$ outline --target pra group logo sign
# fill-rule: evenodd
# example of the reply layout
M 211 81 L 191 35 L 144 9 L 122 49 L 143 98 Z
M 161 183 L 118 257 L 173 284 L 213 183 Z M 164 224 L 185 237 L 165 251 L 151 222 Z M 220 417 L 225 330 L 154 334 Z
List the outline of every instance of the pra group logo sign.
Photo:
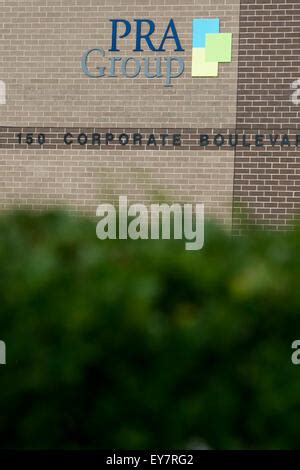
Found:
M 142 75 L 148 79 L 164 78 L 164 86 L 169 87 L 173 85 L 172 81 L 182 76 L 185 71 L 185 59 L 179 55 L 185 52 L 173 18 L 169 20 L 162 37 L 158 37 L 154 19 L 135 19 L 131 22 L 126 19 L 111 19 L 111 46 L 108 53 L 101 47 L 95 47 L 84 52 L 81 59 L 81 67 L 85 75 L 90 78 L 96 79 L 104 77 L 116 77 L 121 76 L 132 79 Z M 220 33 L 220 18 L 195 18 L 192 23 L 192 77 L 218 77 L 219 62 L 231 62 L 232 42 L 232 33 Z M 133 38 L 134 44 L 133 53 L 139 53 L 139 55 L 121 56 L 121 41 L 126 38 Z M 170 43 L 176 55 L 169 55 Z M 144 51 L 150 52 L 151 55 L 143 56 Z

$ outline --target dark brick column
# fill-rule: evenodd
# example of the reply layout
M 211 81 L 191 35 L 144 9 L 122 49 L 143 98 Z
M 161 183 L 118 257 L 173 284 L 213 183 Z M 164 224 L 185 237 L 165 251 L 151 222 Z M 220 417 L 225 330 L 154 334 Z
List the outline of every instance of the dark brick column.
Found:
M 245 131 L 251 134 L 287 134 L 294 135 L 300 132 L 299 114 L 300 106 L 291 102 L 291 84 L 300 77 L 300 0 L 241 0 L 240 13 L 239 63 L 238 78 L 237 132 Z M 235 233 L 239 232 L 243 213 L 245 217 L 246 226 L 259 225 L 267 229 L 278 230 L 287 229 L 300 207 L 300 148 L 277 145 L 273 147 L 270 145 L 263 148 L 245 148 L 237 146 L 235 156 L 233 229 Z

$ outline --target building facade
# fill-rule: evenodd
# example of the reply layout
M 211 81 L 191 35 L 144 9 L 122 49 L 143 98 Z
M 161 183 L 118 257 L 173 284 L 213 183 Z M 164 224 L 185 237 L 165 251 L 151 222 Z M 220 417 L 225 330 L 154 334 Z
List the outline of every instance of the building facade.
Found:
M 217 219 L 239 233 L 243 220 L 248 225 L 257 225 L 274 230 L 289 229 L 300 208 L 299 117 L 300 99 L 300 3 L 296 0 L 133 0 L 0 0 L 1 13 L 0 96 L 0 206 L 3 211 L 23 207 L 33 209 L 64 207 L 87 214 L 94 214 L 99 203 L 116 200 L 123 193 L 133 202 L 149 202 L 156 199 L 172 202 L 200 202 L 205 204 L 206 215 Z M 193 69 L 198 63 L 194 56 L 194 47 L 202 48 L 194 39 L 195 19 L 219 20 L 220 38 L 208 31 L 207 42 L 213 46 L 205 59 L 217 68 L 217 75 L 195 76 Z M 230 59 L 223 59 L 216 65 L 212 57 L 220 52 L 214 40 L 226 40 L 232 38 Z

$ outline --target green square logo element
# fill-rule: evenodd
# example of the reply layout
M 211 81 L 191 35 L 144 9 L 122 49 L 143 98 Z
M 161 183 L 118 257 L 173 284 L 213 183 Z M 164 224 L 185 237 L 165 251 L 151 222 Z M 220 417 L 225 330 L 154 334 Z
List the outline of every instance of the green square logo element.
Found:
M 207 33 L 206 36 L 205 61 L 208 62 L 231 62 L 232 40 L 232 33 Z

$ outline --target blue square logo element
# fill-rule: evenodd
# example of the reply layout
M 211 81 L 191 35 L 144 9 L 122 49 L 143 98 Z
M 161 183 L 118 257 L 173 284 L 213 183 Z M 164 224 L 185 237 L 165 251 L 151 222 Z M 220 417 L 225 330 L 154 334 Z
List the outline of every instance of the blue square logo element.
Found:
M 201 19 L 197 18 L 193 20 L 193 29 L 192 48 L 205 48 L 206 44 L 206 33 L 220 33 L 220 20 L 217 18 L 211 18 Z

